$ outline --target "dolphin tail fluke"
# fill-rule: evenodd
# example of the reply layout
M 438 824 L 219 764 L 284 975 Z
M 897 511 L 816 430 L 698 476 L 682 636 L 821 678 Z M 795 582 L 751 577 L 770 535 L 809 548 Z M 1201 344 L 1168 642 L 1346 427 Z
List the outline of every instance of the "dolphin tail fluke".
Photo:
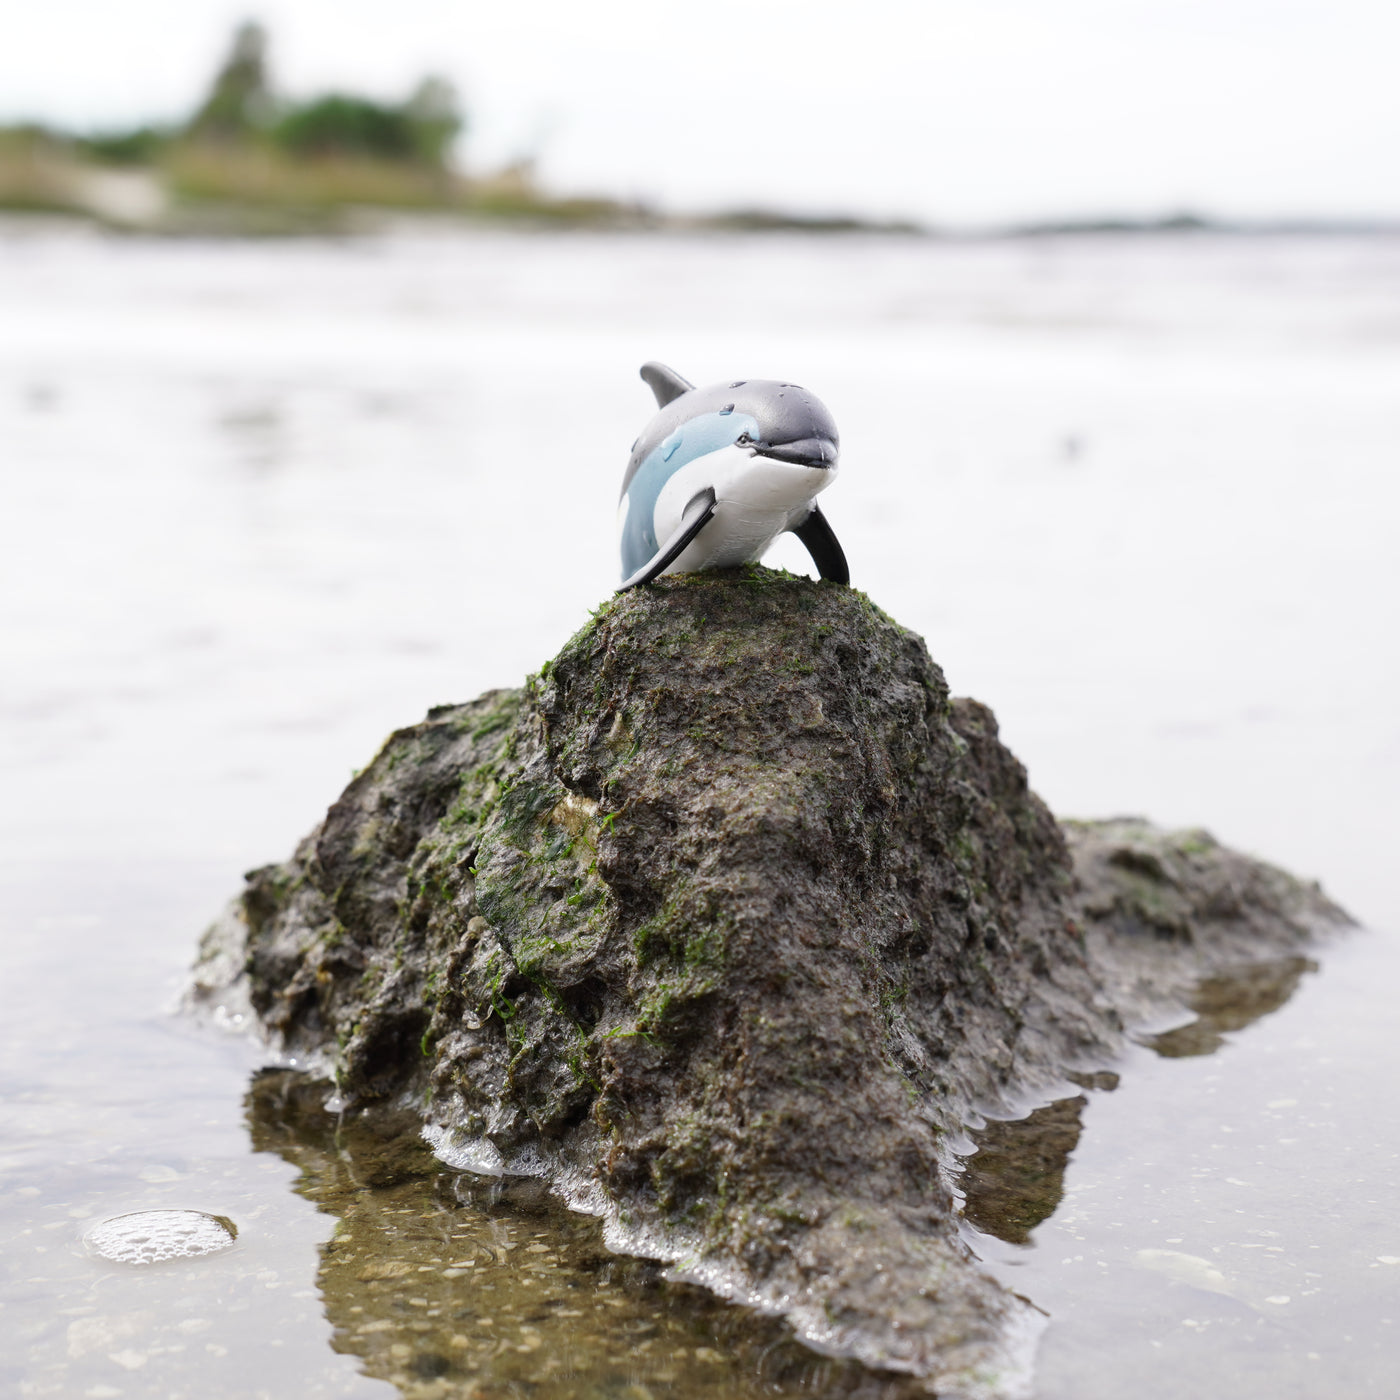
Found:
M 804 522 L 792 530 L 807 549 L 822 578 L 845 585 L 849 584 L 849 568 L 842 548 L 828 522 L 818 506 L 814 504 L 810 513 Z
M 713 488 L 705 488 L 687 504 L 678 528 L 647 564 L 622 583 L 617 591 L 621 592 L 653 580 L 674 562 L 715 513 L 716 495 Z
M 640 376 L 652 390 L 655 396 L 658 408 L 663 408 L 674 400 L 695 387 L 669 367 L 656 361 L 651 361 L 643 365 L 640 370 Z

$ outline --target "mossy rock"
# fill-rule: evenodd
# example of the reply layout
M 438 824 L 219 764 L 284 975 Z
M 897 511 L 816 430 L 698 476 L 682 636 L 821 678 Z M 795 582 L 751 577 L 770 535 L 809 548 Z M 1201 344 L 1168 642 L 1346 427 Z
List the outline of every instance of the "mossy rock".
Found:
M 974 1110 L 1005 1112 L 1115 1059 L 1126 1026 L 1153 998 L 1133 969 L 1144 945 L 1156 975 L 1168 946 L 1177 989 L 1211 968 L 1212 948 L 1277 958 L 1341 915 L 1316 893 L 1276 871 L 1241 887 L 1240 871 L 1264 871 L 1194 832 L 1174 839 L 1133 824 L 1074 827 L 1081 869 L 982 705 L 953 698 L 922 643 L 853 590 L 756 568 L 665 579 L 610 601 L 526 687 L 435 710 L 419 725 L 394 733 L 287 864 L 254 872 L 230 914 L 208 934 L 195 1000 L 232 1009 L 241 994 L 280 1049 L 314 1058 L 352 1108 L 414 1109 L 450 1162 L 547 1176 L 568 1199 L 608 1217 L 613 1246 L 674 1261 L 678 1274 L 784 1314 L 812 1344 L 970 1394 L 1004 1391 L 1025 1368 L 1034 1312 L 981 1271 L 959 1240 L 948 1140 Z

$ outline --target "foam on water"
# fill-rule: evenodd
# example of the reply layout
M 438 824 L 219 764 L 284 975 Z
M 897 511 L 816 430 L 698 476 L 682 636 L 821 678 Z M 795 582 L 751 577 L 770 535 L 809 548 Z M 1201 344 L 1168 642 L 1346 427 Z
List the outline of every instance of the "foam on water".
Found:
M 111 1218 L 101 1223 L 86 1235 L 86 1244 L 97 1254 L 111 1261 L 134 1264 L 149 1264 L 207 1255 L 227 1248 L 234 1243 L 236 1228 L 227 1219 L 192 1210 L 156 1210 L 131 1213 Z

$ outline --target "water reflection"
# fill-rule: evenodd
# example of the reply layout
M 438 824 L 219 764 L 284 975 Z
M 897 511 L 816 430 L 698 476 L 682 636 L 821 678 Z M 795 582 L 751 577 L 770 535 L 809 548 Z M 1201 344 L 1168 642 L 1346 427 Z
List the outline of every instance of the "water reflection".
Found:
M 964 1215 L 976 1228 L 1012 1244 L 1027 1244 L 1035 1227 L 1054 1213 L 1063 1196 L 1065 1169 L 1082 1133 L 1081 1113 L 1087 1101 L 1082 1094 L 1043 1106 L 1021 1120 L 992 1121 L 973 1135 L 979 1149 L 968 1161 L 961 1184 L 966 1194 Z
M 1237 968 L 1201 981 L 1187 1000 L 1196 1020 L 1153 1037 L 1146 1043 L 1163 1058 L 1179 1058 L 1212 1054 L 1224 1044 L 1228 1033 L 1238 1031 L 1281 1008 L 1295 993 L 1304 975 L 1318 971 L 1318 964 L 1309 958 L 1294 955 Z
M 358 1356 L 367 1375 L 390 1381 L 413 1400 L 530 1395 L 535 1400 L 647 1400 L 660 1394 L 682 1400 L 745 1400 L 749 1397 L 818 1395 L 846 1400 L 900 1400 L 927 1393 L 910 1381 L 811 1353 L 782 1322 L 721 1302 L 696 1287 L 666 1282 L 658 1265 L 608 1253 L 598 1221 L 568 1212 L 534 1179 L 485 1179 L 449 1171 L 418 1141 L 415 1120 L 377 1122 L 325 1112 L 326 1085 L 280 1069 L 256 1075 L 247 1098 L 247 1119 L 255 1150 L 276 1152 L 301 1171 L 295 1190 L 340 1219 L 334 1237 L 322 1249 L 319 1283 L 337 1351 Z
M 698 1400 L 799 1394 L 897 1400 L 925 1392 L 911 1382 L 812 1354 L 779 1321 L 718 1301 L 699 1288 L 667 1282 L 658 1265 L 609 1253 L 598 1221 L 566 1211 L 535 1179 L 486 1179 L 447 1170 L 417 1137 L 417 1117 L 334 1115 L 325 1111 L 327 1085 L 292 1070 L 267 1070 L 254 1077 L 245 1105 L 254 1150 L 278 1154 L 300 1171 L 296 1191 L 339 1220 L 334 1238 L 323 1246 L 318 1279 L 336 1351 L 358 1357 L 366 1375 L 391 1382 L 411 1400 L 506 1396 L 647 1400 L 657 1394 Z M 967 1160 L 962 1181 L 967 1219 L 980 1231 L 1022 1247 L 1062 1203 L 1066 1170 L 1080 1142 L 1088 1097 L 1117 1088 L 1117 1074 L 1078 1075 L 1082 1093 L 1053 1102 L 1014 1122 L 990 1122 L 972 1135 L 979 1150 Z M 1201 983 L 1188 1001 L 1196 1019 L 1148 1042 L 1164 1058 L 1211 1054 L 1228 1035 L 1281 1008 L 1316 964 L 1292 957 L 1228 970 Z
M 1051 1102 L 1014 1121 L 991 1121 L 970 1134 L 978 1149 L 966 1161 L 960 1185 L 965 1194 L 964 1217 L 979 1230 L 1010 1244 L 1027 1245 L 1035 1228 L 1054 1214 L 1064 1195 L 1064 1176 L 1083 1130 L 1082 1115 L 1089 1100 L 1082 1094 Z M 1289 956 L 1230 968 L 1200 982 L 1185 1000 L 1194 1017 L 1189 1023 L 1147 1038 L 1144 1043 L 1164 1059 L 1211 1055 L 1225 1045 L 1227 1036 L 1280 1009 L 1296 992 L 1304 975 L 1318 971 L 1318 964 L 1307 957 Z M 1074 1077 L 1084 1090 L 1110 1091 L 1118 1086 L 1118 1075 L 1102 1072 Z

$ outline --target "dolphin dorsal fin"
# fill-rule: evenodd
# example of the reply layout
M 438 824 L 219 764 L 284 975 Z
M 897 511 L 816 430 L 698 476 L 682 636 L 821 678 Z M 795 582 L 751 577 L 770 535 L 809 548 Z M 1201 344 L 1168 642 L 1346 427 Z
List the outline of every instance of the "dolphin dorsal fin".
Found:
M 658 408 L 663 408 L 674 400 L 695 387 L 669 367 L 656 361 L 651 361 L 643 365 L 640 370 L 640 376 L 652 390 L 656 398 Z

